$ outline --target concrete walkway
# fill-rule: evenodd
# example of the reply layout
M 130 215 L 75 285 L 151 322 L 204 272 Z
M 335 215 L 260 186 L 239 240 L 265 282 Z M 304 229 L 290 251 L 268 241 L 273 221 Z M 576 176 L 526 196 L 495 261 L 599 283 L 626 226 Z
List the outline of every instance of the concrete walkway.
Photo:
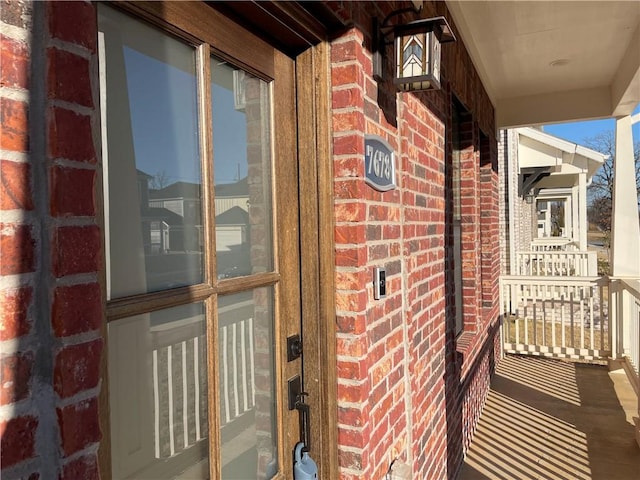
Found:
M 622 368 L 609 371 L 606 366 L 578 364 L 532 357 L 507 356 L 499 364 L 477 431 L 458 480 L 514 479 L 535 479 L 558 480 L 564 479 L 627 480 L 640 480 L 640 449 L 634 439 L 633 417 L 637 415 L 637 398 Z

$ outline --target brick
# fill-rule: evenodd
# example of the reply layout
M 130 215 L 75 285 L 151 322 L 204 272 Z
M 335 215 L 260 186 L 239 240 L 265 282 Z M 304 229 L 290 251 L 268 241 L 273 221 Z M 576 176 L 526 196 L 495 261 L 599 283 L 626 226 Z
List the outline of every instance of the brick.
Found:
M 3 1 L 0 10 L 0 20 L 3 22 L 13 26 L 25 29 L 31 27 L 31 17 L 33 2 L 23 1 Z
M 363 432 L 359 429 L 342 428 L 338 427 L 338 444 L 343 446 L 359 448 L 368 448 L 367 440 Z
M 357 312 L 365 310 L 367 305 L 367 291 L 360 291 L 358 292 L 336 292 L 336 311 L 342 311 Z
M 0 160 L 0 178 L 2 184 L 0 190 L 0 210 L 22 210 L 29 211 L 34 208 L 32 198 L 31 187 L 30 183 L 31 179 L 31 165 L 24 163 Z
M 0 51 L 0 65 L 2 65 L 2 73 L 0 85 L 9 87 L 27 89 L 29 77 L 29 52 L 25 43 L 11 38 L 4 35 L 0 35 L 0 43 L 2 47 Z
M 366 264 L 367 260 L 367 248 L 363 246 L 362 247 L 344 248 L 337 248 L 335 254 L 335 262 L 336 266 L 353 267 Z
M 100 362 L 102 351 L 103 343 L 102 339 L 97 339 L 91 342 L 73 345 L 64 347 L 57 353 L 54 363 L 54 388 L 57 394 L 62 398 L 68 398 L 82 391 L 94 388 L 98 385 L 100 377 Z
M 32 416 L 24 416 L 11 419 L 5 422 L 0 423 L 0 462 L 3 469 L 12 466 L 29 459 L 35 455 L 35 438 L 38 421 L 36 417 Z
M 32 235 L 31 227 L 27 225 L 17 224 L 0 224 L 0 275 L 8 275 L 32 272 L 35 270 L 35 242 Z
M 59 166 L 54 166 L 51 170 L 51 189 L 50 208 L 52 216 L 56 217 L 79 216 L 94 216 L 96 211 L 95 206 L 95 186 L 96 172 L 92 170 L 71 168 L 67 168 Z
M 361 469 L 363 465 L 362 458 L 363 454 L 350 451 L 339 451 L 338 458 L 339 466 L 345 468 L 355 470 Z
M 82 46 L 93 52 L 97 51 L 96 50 L 97 29 L 95 8 L 91 3 L 79 1 L 68 1 L 66 2 L 51 2 L 48 4 L 49 24 L 49 32 L 52 37 Z
M 334 181 L 334 189 L 335 199 L 360 199 L 364 198 L 365 184 L 361 179 L 353 179 L 355 180 Z
M 365 119 L 362 113 L 355 111 L 343 111 L 345 112 L 334 113 L 332 119 L 334 130 L 335 132 L 352 131 L 360 132 L 364 130 Z
M 91 398 L 62 408 L 57 408 L 57 414 L 58 424 L 61 440 L 62 450 L 65 456 L 69 456 L 101 440 L 101 434 L 99 422 L 98 403 L 96 398 Z
M 96 272 L 100 270 L 102 264 L 101 257 L 101 242 L 100 231 L 97 226 L 70 226 L 68 227 L 59 227 L 54 234 L 52 254 L 53 270 L 55 277 L 61 277 L 67 275 Z
M 359 135 L 344 135 L 333 139 L 333 155 L 364 155 L 364 139 Z M 364 161 L 360 156 L 348 159 L 349 163 L 344 163 L 340 169 L 336 168 L 335 175 L 338 177 L 360 177 L 364 176 Z M 343 170 L 347 172 L 354 172 L 352 173 L 341 173 Z M 342 159 L 340 163 L 346 162 L 347 161 Z
M 91 454 L 80 457 L 69 462 L 63 466 L 58 480 L 75 480 L 77 479 L 90 480 L 94 479 L 99 480 L 100 477 L 99 472 L 97 459 L 95 455 Z
M 33 362 L 33 352 L 22 352 L 10 355 L 2 355 L 0 358 L 0 405 L 5 405 L 17 402 L 28 397 L 30 390 L 30 384 Z
M 357 55 L 356 51 L 357 47 L 357 44 L 354 40 L 349 42 L 345 42 L 337 43 L 331 47 L 331 62 L 338 62 L 353 61 L 357 59 Z
M 100 328 L 103 318 L 101 286 L 96 283 L 74 285 L 59 287 L 55 289 L 52 310 L 52 323 L 54 334 L 58 337 L 62 337 L 79 334 Z
M 342 203 L 334 205 L 334 217 L 337 222 L 363 222 L 366 218 L 366 206 L 361 202 L 350 202 L 348 203 Z M 341 229 L 345 227 L 337 227 Z
M 10 289 L 0 292 L 0 341 L 18 338 L 29 333 L 31 329 L 31 322 L 28 314 L 33 296 L 33 292 L 31 287 L 21 287 L 23 288 Z
M 362 70 L 357 64 L 353 63 L 351 64 L 339 65 L 332 68 L 331 80 L 334 87 L 351 84 L 362 85 Z
M 50 157 L 68 159 L 81 162 L 86 162 L 92 164 L 96 164 L 96 154 L 90 117 L 63 108 L 55 107 L 49 110 L 49 144 L 48 149 Z
M 366 240 L 366 226 L 363 222 L 359 224 L 345 224 L 335 226 L 335 240 L 336 244 L 363 244 Z M 352 204 L 352 207 L 348 207 L 348 209 L 343 209 L 348 218 L 353 218 L 353 215 L 360 215 L 356 204 Z M 346 213 L 350 210 L 356 211 L 354 213 Z
M 21 152 L 26 152 L 29 150 L 28 117 L 28 106 L 25 102 L 4 97 L 0 99 L 0 118 L 2 127 L 0 130 L 0 148 L 6 150 Z
M 338 109 L 351 108 L 355 105 L 360 105 L 364 100 L 362 89 L 357 86 L 351 86 L 349 87 L 343 87 L 339 90 L 334 90 L 332 97 L 332 109 Z M 360 143 L 364 144 L 363 139 Z M 364 145 L 361 147 L 364 151 Z
M 47 90 L 49 98 L 65 101 L 88 107 L 94 106 L 89 65 L 89 60 L 73 53 L 69 52 L 54 47 L 48 49 L 48 86 Z
M 337 331 L 341 333 L 348 333 L 356 335 L 362 334 L 366 329 L 366 319 L 364 315 L 337 315 L 336 317 Z

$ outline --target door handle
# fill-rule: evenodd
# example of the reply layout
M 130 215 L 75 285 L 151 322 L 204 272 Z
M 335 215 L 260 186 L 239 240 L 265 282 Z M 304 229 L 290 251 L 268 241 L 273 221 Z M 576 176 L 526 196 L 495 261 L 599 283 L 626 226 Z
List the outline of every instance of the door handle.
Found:
M 305 396 L 310 395 L 306 392 L 302 391 L 302 381 L 300 375 L 296 375 L 288 380 L 288 406 L 289 410 L 297 410 L 299 414 L 300 441 L 304 444 L 305 451 L 309 451 L 310 447 L 310 407 L 305 401 Z
M 295 406 L 299 413 L 300 437 L 301 442 L 304 443 L 304 448 L 303 450 L 308 452 L 310 449 L 310 406 L 304 401 L 304 397 L 309 395 L 307 392 L 300 392 L 297 399 Z

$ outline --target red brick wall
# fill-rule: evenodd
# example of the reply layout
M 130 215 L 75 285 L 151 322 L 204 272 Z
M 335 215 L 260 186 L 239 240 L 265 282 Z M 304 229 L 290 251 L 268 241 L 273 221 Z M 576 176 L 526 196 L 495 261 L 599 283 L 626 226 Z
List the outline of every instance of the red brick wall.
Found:
M 407 2 L 338 2 L 331 4 L 356 26 L 332 43 L 332 61 L 336 242 L 339 457 L 342 479 L 381 479 L 396 456 L 411 464 L 415 479 L 453 478 L 476 424 L 499 348 L 496 333 L 498 256 L 496 154 L 492 107 L 461 41 L 444 47 L 442 91 L 397 95 L 388 79 L 378 87 L 371 74 L 370 36 L 371 12 L 379 11 L 379 18 Z M 0 9 L 2 56 L 0 166 L 2 185 L 0 192 L 0 426 L 2 475 L 13 478 L 98 478 L 96 454 L 101 436 L 98 419 L 99 365 L 102 359 L 101 236 L 95 194 L 98 177 L 94 134 L 97 130 L 96 39 L 95 10 L 89 2 L 7 2 Z M 451 157 L 448 136 L 454 94 L 470 112 L 469 131 L 471 146 L 464 156 L 464 226 L 465 332 L 454 338 L 454 320 L 447 294 L 452 265 L 447 256 L 450 193 L 444 167 Z M 383 136 L 396 151 L 396 190 L 378 193 L 363 183 L 364 133 Z M 387 267 L 387 298 L 374 302 L 371 275 L 375 266 Z M 447 14 L 444 2 L 426 3 L 426 15 Z
M 355 26 L 332 42 L 332 82 L 337 308 L 339 459 L 342 479 L 382 479 L 395 457 L 412 465 L 413 478 L 435 479 L 454 478 L 476 426 L 499 350 L 497 331 L 498 239 L 496 154 L 493 109 L 461 41 L 444 47 L 442 91 L 397 95 L 388 78 L 379 85 L 373 80 L 370 49 L 372 12 L 382 18 L 396 7 L 407 6 L 402 2 L 355 2 L 336 4 L 336 11 Z M 464 333 L 455 338 L 453 259 L 450 254 L 452 211 L 451 180 L 446 174 L 451 157 L 451 107 L 454 95 L 468 111 L 462 133 L 466 147 L 462 153 L 462 245 Z M 364 183 L 364 134 L 381 135 L 396 152 L 396 189 L 382 194 Z M 374 267 L 387 268 L 387 298 L 374 301 L 372 284 Z M 443 2 L 426 4 L 426 15 L 449 15 Z
M 2 63 L 0 99 L 2 116 L 2 134 L 0 139 L 2 187 L 0 191 L 0 352 L 0 423 L 2 476 L 13 478 L 98 478 L 96 449 L 101 438 L 97 397 L 100 385 L 100 365 L 103 346 L 101 331 L 103 316 L 99 273 L 101 269 L 101 234 L 96 218 L 96 154 L 93 131 L 99 120 L 96 115 L 97 86 L 91 83 L 96 65 L 96 25 L 93 5 L 83 2 L 60 2 L 50 3 L 10 1 L 0 7 Z

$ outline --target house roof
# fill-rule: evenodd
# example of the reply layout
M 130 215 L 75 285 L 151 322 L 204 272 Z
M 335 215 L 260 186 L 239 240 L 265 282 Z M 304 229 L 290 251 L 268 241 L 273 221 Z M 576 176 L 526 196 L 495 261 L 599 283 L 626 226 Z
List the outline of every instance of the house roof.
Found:
M 152 199 L 185 198 L 197 199 L 200 198 L 200 184 L 196 183 L 186 182 L 179 181 L 181 182 L 176 182 L 162 189 L 149 189 L 149 197 Z
M 165 208 L 149 207 L 144 209 L 142 213 L 142 219 L 148 221 L 163 221 L 170 225 L 182 225 L 184 221 L 183 217 Z
M 586 173 L 588 183 L 609 156 L 555 136 L 535 128 L 515 128 L 518 140 L 518 164 L 519 170 L 525 177 L 525 187 L 548 188 L 555 188 L 570 187 L 578 184 L 579 180 L 578 174 Z
M 234 183 L 222 184 L 215 184 L 215 192 L 216 198 L 221 197 L 244 197 L 248 196 L 248 177 L 245 177 Z
M 247 211 L 238 206 L 235 206 L 216 216 L 215 220 L 217 225 L 247 225 L 249 221 L 249 216 Z
M 636 1 L 505 1 L 483 0 L 469 1 L 447 0 L 447 6 L 453 18 L 458 37 L 463 40 L 496 111 L 496 125 L 500 128 L 630 115 L 640 101 L 640 4 Z

